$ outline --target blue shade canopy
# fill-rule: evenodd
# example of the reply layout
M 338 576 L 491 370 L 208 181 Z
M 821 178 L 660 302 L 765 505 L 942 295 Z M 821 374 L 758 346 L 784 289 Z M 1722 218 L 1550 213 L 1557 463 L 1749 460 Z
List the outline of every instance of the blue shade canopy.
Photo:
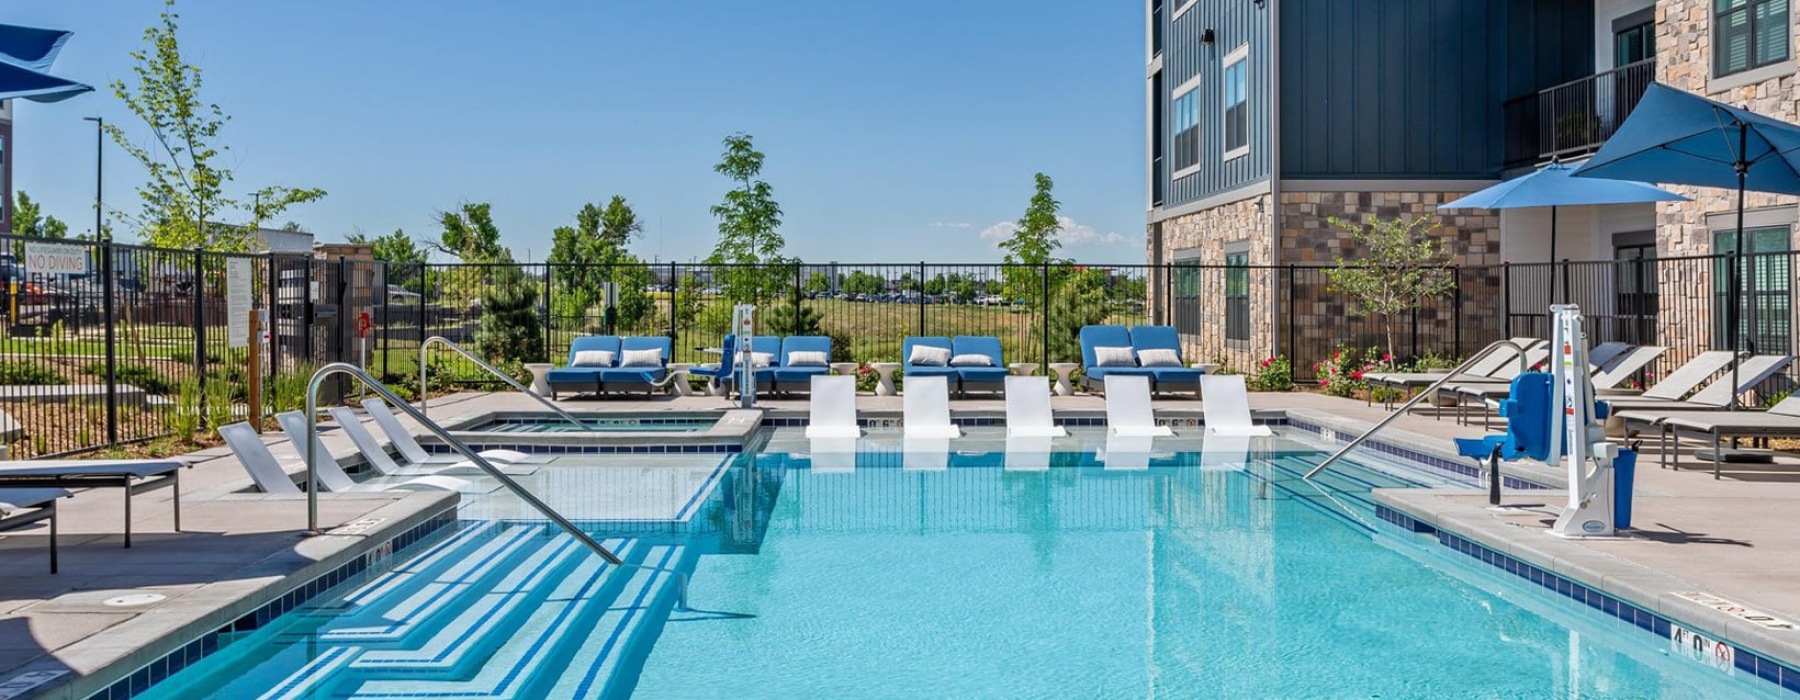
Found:
M 1666 201 L 1685 201 L 1686 197 L 1640 182 L 1591 178 L 1577 179 L 1570 177 L 1576 170 L 1568 165 L 1553 163 L 1535 172 L 1503 182 L 1439 206 L 1438 211 L 1462 209 L 1485 209 L 1489 210 L 1546 207 L 1643 203 Z
M 41 102 L 54 102 L 91 91 L 92 87 L 79 83 L 32 70 L 0 60 L 0 100 L 20 98 Z
M 38 72 L 47 72 L 56 59 L 58 53 L 71 34 L 66 31 L 0 24 L 0 60 L 9 63 Z
M 1745 166 L 1744 190 L 1800 195 L 1800 127 L 1653 82 L 1627 120 L 1590 160 L 1574 171 L 1575 178 L 1601 178 L 1739 189 L 1737 165 Z

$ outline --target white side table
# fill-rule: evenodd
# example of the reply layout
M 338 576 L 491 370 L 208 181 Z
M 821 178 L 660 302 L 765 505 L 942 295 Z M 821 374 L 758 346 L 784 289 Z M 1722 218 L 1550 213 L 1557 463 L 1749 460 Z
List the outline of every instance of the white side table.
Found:
M 1013 374 L 1020 376 L 1031 376 L 1039 367 L 1041 363 L 1029 362 L 1016 362 L 1008 365 Z
M 831 373 L 837 375 L 849 375 L 854 376 L 860 366 L 857 362 L 834 362 L 829 365 Z
M 1209 375 L 1216 374 L 1223 366 L 1217 363 L 1197 362 L 1192 364 L 1192 367 L 1200 370 L 1205 374 Z
M 550 363 L 528 363 L 524 365 L 531 373 L 533 378 L 530 387 L 531 392 L 545 398 L 551 395 L 551 390 L 547 382 L 547 373 L 555 366 Z
M 871 368 L 878 373 L 878 384 L 875 390 L 876 396 L 892 396 L 897 394 L 893 380 L 893 373 L 899 369 L 902 365 L 896 362 L 875 362 L 870 364 Z
M 688 396 L 694 394 L 688 379 L 688 373 L 696 365 L 693 363 L 670 363 L 668 366 L 673 392 L 676 396 Z
M 1069 374 L 1082 366 L 1078 363 L 1049 363 L 1048 368 L 1054 373 L 1055 381 L 1053 390 L 1056 395 L 1067 396 L 1073 394 L 1073 388 L 1070 382 Z

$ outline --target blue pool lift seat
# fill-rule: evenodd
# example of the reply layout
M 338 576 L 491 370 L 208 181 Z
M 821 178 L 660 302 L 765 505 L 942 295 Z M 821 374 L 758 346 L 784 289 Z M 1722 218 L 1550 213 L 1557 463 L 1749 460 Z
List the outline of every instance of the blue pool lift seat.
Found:
M 1198 391 L 1198 382 L 1203 373 L 1200 369 L 1187 367 L 1186 359 L 1183 355 L 1178 333 L 1174 326 L 1158 325 L 1135 326 L 1130 330 L 1131 344 L 1135 355 L 1145 350 L 1156 349 L 1167 349 L 1173 351 L 1181 365 L 1177 367 L 1145 367 L 1152 379 L 1152 391 Z
M 999 338 L 990 336 L 957 336 L 952 339 L 952 356 L 979 355 L 987 358 L 990 364 L 986 366 L 957 366 L 952 362 L 959 381 L 958 392 L 981 391 L 1003 392 L 1009 371 L 1003 359 L 1003 350 Z
M 707 378 L 710 387 L 716 390 L 723 389 L 728 393 L 736 387 L 738 353 L 740 349 L 737 336 L 727 334 L 721 345 L 723 356 L 717 365 L 705 365 L 690 371 L 690 375 Z M 758 354 L 767 353 L 773 358 L 769 366 L 756 369 L 755 380 L 758 389 L 772 388 L 775 371 L 778 367 L 782 342 L 780 336 L 752 336 L 751 341 L 751 351 Z
M 1479 438 L 1456 438 L 1455 442 L 1460 455 L 1484 462 L 1497 451 L 1502 460 L 1530 459 L 1546 463 L 1550 456 L 1550 445 L 1555 432 L 1562 429 L 1561 410 L 1551 405 L 1553 395 L 1552 374 L 1547 372 L 1525 372 L 1513 378 L 1509 397 L 1499 402 L 1498 414 L 1507 420 L 1507 433 Z M 1603 420 L 1610 414 L 1610 405 L 1597 400 L 1594 414 L 1596 419 Z
M 771 372 L 774 390 L 778 392 L 804 391 L 810 392 L 812 377 L 829 374 L 830 370 L 829 364 L 832 347 L 831 339 L 826 336 L 789 336 L 782 340 L 776 365 Z M 818 352 L 823 353 L 827 363 L 823 365 L 811 365 L 797 366 L 792 364 L 792 355 L 796 352 Z
M 719 389 L 732 376 L 735 365 L 736 345 L 736 335 L 729 334 L 724 337 L 720 347 L 722 354 L 720 362 L 702 364 L 690 370 L 690 376 L 700 377 L 707 380 L 710 394 L 717 394 Z
M 600 389 L 600 375 L 606 367 L 598 366 L 575 366 L 577 354 L 586 351 L 603 351 L 613 353 L 615 366 L 621 349 L 621 339 L 616 336 L 582 336 L 571 340 L 567 366 L 554 369 L 547 373 L 546 380 L 551 389 L 553 399 L 565 392 L 581 393 L 586 392 L 598 393 Z

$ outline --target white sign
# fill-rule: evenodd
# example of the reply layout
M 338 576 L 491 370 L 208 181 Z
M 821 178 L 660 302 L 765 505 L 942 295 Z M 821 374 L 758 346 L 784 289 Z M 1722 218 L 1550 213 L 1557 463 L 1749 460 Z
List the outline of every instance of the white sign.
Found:
M 229 258 L 226 260 L 225 293 L 227 303 L 227 345 L 231 348 L 248 348 L 249 341 L 248 316 L 251 311 L 252 276 L 252 263 L 251 259 Z
M 1677 625 L 1670 625 L 1670 649 L 1672 654 L 1685 657 L 1710 666 L 1718 670 L 1735 675 L 1735 649 L 1728 644 L 1711 639 Z
M 24 244 L 25 262 L 25 271 L 30 274 L 41 274 L 48 275 L 63 274 L 80 275 L 89 273 L 89 255 L 85 246 L 28 241 Z

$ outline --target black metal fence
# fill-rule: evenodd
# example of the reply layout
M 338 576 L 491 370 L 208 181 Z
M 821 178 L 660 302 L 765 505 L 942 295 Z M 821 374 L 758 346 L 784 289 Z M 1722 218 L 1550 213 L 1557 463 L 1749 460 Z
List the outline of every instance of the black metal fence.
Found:
M 592 334 L 672 336 L 676 362 L 713 362 L 736 301 L 756 302 L 763 333 L 831 335 L 836 362 L 898 361 L 906 336 L 996 335 L 1008 362 L 1080 362 L 1078 332 L 1084 325 L 1160 323 L 1178 328 L 1188 359 L 1252 372 L 1264 358 L 1285 355 L 1302 383 L 1315 378 L 1314 364 L 1341 352 L 1377 359 L 1391 347 L 1397 362 L 1451 363 L 1500 338 L 1548 335 L 1548 304 L 1576 303 L 1587 313 L 1592 340 L 1669 346 L 1654 375 L 1707 350 L 1731 347 L 1730 310 L 1736 300 L 1741 349 L 1765 353 L 1794 353 L 1793 259 L 1788 253 L 1450 268 L 1450 293 L 1421 300 L 1391 318 L 1366 314 L 1330 284 L 1327 268 L 1212 265 L 793 264 L 778 266 L 505 264 L 402 264 L 344 257 L 240 255 L 73 241 L 57 242 L 63 258 L 82 258 L 87 264 L 46 273 L 29 258 L 25 239 L 0 237 L 12 250 L 0 259 L 5 294 L 0 354 L 0 439 L 18 456 L 65 454 L 176 434 L 298 407 L 310 368 L 332 361 L 357 362 L 404 393 L 416 392 L 420 343 L 441 335 L 484 355 L 558 363 L 575 337 Z M 446 352 L 431 357 L 434 387 L 491 387 L 495 380 Z M 242 337 L 254 308 L 264 351 L 253 363 Z M 264 387 L 260 406 L 248 405 L 252 368 Z

